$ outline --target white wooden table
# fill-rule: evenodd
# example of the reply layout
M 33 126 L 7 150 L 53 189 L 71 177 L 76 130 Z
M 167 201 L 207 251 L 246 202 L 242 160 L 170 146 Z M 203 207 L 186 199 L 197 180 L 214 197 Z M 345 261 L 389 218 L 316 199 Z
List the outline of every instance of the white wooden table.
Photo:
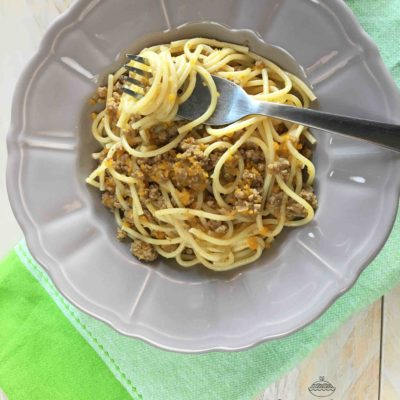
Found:
M 308 387 L 322 376 L 337 388 L 328 399 L 341 400 L 400 400 L 400 286 L 384 297 L 351 319 L 308 358 L 280 380 L 268 388 L 256 399 L 273 400 L 305 400 L 318 399 L 308 392 Z M 0 170 L 5 171 L 6 156 L 5 137 L 8 128 L 12 94 L 18 76 L 27 59 L 33 54 L 45 30 L 52 20 L 66 9 L 73 0 L 0 0 L 0 27 L 1 31 L 0 50 L 0 108 L 2 112 L 0 120 L 1 143 L 0 148 Z M 0 258 L 23 236 L 9 208 L 5 187 L 5 177 L 3 172 L 0 177 Z M 11 34 L 13 39 L 8 41 Z

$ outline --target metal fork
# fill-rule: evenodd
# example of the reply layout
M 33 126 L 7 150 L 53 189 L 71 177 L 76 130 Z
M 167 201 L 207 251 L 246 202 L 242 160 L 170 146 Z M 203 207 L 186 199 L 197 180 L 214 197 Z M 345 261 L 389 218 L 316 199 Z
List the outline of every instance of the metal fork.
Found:
M 149 78 L 152 74 L 151 73 L 151 68 L 143 69 L 143 66 L 148 67 L 148 60 L 138 55 L 128 54 L 126 56 L 129 60 L 134 62 L 136 64 L 131 66 L 129 62 L 123 66 L 126 68 L 128 75 L 123 76 L 124 81 L 134 85 L 130 87 L 124 86 L 122 87 L 122 91 L 138 99 L 142 98 L 144 96 L 145 80 L 139 80 L 129 75 L 130 72 L 134 76 L 138 75 L 145 78 Z M 136 91 L 137 87 L 140 91 Z
M 269 102 L 256 100 L 249 95 L 238 85 L 233 82 L 223 78 L 213 76 L 219 95 L 216 109 L 211 117 L 204 124 L 217 126 L 230 124 L 244 117 L 251 115 L 263 115 L 300 124 L 309 127 L 366 140 L 400 152 L 400 126 L 381 122 L 324 112 L 312 109 L 306 109 Z M 207 109 L 210 103 L 211 97 L 208 87 L 204 85 L 201 79 L 197 79 L 194 91 L 191 95 L 178 109 L 178 116 L 184 119 L 193 120 L 202 115 Z M 136 97 L 142 96 L 130 89 L 124 89 L 125 92 Z M 135 73 L 143 74 L 135 69 Z M 143 58 L 142 63 L 147 62 Z

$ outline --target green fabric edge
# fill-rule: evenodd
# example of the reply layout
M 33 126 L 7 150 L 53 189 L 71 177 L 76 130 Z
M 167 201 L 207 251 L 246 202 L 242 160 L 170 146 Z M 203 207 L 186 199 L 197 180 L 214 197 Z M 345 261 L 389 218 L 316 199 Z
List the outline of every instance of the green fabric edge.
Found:
M 11 400 L 41 400 L 45 399 L 60 400 L 72 400 L 85 399 L 108 400 L 112 398 L 122 400 L 131 398 L 127 391 L 115 378 L 108 367 L 81 335 L 62 314 L 53 300 L 23 265 L 16 252 L 12 250 L 7 257 L 0 261 L 0 361 L 0 386 Z M 110 397 L 111 392 L 114 397 Z
M 90 328 L 82 320 L 83 314 L 66 300 L 60 293 L 54 285 L 45 271 L 36 262 L 31 256 L 24 240 L 16 246 L 15 251 L 22 263 L 44 288 L 55 302 L 59 308 L 72 324 L 93 348 L 110 369 L 114 375 L 123 385 L 134 400 L 142 400 L 143 398 L 136 387 L 132 383 L 131 381 L 121 369 L 118 364 L 108 352 L 105 345 L 100 342 L 92 332 Z

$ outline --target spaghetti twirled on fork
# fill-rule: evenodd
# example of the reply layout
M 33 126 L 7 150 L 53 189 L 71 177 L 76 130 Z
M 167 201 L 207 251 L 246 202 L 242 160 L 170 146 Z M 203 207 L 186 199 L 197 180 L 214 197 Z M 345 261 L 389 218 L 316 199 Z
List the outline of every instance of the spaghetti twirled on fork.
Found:
M 105 108 L 93 116 L 92 133 L 103 149 L 93 155 L 99 164 L 86 180 L 101 191 L 103 203 L 113 211 L 118 225 L 117 237 L 121 239 L 128 237 L 132 240 L 131 252 L 141 260 L 152 261 L 159 255 L 175 259 L 182 266 L 189 267 L 199 263 L 216 271 L 231 269 L 257 260 L 285 226 L 296 227 L 312 221 L 317 202 L 312 188 L 315 170 L 311 160 L 311 146 L 316 141 L 309 131 L 302 126 L 262 116 L 250 116 L 230 125 L 218 128 L 204 125 L 217 104 L 218 94 L 211 74 L 232 80 L 257 99 L 305 107 L 316 97 L 301 80 L 264 58 L 250 52 L 247 47 L 201 38 L 195 38 L 144 49 L 140 54 L 148 63 L 132 60 L 129 64 L 108 77 L 108 85 L 98 89 L 96 101 L 105 102 Z M 197 79 L 202 79 L 211 92 L 211 102 L 207 111 L 199 118 L 189 122 L 179 121 L 176 117 L 179 106 L 191 95 Z M 140 94 L 135 97 L 123 92 L 124 83 L 126 88 Z M 146 72 L 138 74 L 136 68 Z

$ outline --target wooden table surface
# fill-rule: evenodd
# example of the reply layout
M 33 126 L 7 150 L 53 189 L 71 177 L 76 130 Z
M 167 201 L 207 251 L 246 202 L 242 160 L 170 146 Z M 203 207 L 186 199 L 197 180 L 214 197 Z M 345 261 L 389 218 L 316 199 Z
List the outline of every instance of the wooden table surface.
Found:
M 352 318 L 310 356 L 294 369 L 258 396 L 256 400 L 309 400 L 318 399 L 308 391 L 308 387 L 322 376 L 337 389 L 328 399 L 339 400 L 400 400 L 400 285 L 395 290 Z M 3 111 L 1 122 L 2 144 L 0 148 L 0 167 L 4 171 L 6 152 L 4 142 L 9 120 L 12 92 L 21 69 L 34 52 L 44 32 L 53 19 L 69 7 L 73 0 L 0 0 L 0 24 L 2 31 L 0 67 L 2 73 L 0 83 L 0 106 Z M 0 257 L 21 237 L 21 233 L 13 217 L 6 198 L 4 176 L 0 182 L 1 233 L 5 236 L 0 238 Z M 7 35 L 12 35 L 12 41 L 7 41 Z
M 322 376 L 336 388 L 335 393 L 326 399 L 339 400 L 400 400 L 400 285 L 363 311 L 355 315 L 298 366 L 266 390 L 256 400 L 310 400 L 319 398 L 309 394 L 308 387 Z

